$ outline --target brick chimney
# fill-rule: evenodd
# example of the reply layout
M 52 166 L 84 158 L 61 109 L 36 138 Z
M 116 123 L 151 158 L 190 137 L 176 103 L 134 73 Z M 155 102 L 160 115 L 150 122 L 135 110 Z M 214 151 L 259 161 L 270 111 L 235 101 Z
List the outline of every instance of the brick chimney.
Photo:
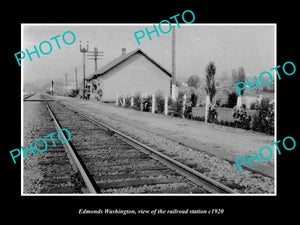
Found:
M 126 53 L 126 48 L 122 48 L 122 52 L 121 56 L 125 55 Z

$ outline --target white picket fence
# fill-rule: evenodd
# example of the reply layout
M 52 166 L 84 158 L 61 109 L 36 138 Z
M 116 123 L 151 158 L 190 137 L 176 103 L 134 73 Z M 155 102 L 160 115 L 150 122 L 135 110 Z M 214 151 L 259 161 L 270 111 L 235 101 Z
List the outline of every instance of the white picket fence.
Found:
M 124 94 L 120 96 L 118 92 L 116 95 L 116 106 L 122 105 L 120 106 L 125 107 L 126 103 L 125 101 L 126 99 L 126 95 L 127 97 L 129 96 Z M 169 108 L 168 101 L 171 96 L 166 94 L 165 96 L 164 94 L 164 114 L 167 115 L 168 115 Z M 210 101 L 208 96 L 206 96 L 205 113 L 205 122 L 207 122 L 209 105 L 210 105 Z M 183 96 L 182 111 L 182 116 L 184 119 L 184 113 L 186 109 L 186 103 L 187 99 L 186 95 Z M 156 106 L 155 102 L 156 98 L 155 99 L 155 94 L 152 94 L 152 105 L 151 112 L 154 113 L 155 113 Z M 134 97 L 132 94 L 130 97 L 130 107 L 133 107 L 134 103 Z M 141 95 L 142 99 L 146 98 L 150 95 L 144 94 Z M 141 101 L 141 111 L 143 111 L 142 102 L 144 101 Z M 172 99 L 175 100 L 176 102 L 176 99 Z
M 133 107 L 134 103 L 134 97 L 132 94 L 131 96 L 124 94 L 120 95 L 118 92 L 116 95 L 116 106 L 126 107 L 126 98 L 130 97 L 130 107 Z M 155 113 L 156 107 L 156 99 L 155 94 L 150 95 L 148 94 L 143 94 L 142 93 L 141 98 L 144 99 L 150 96 L 151 96 L 152 103 L 151 106 L 151 112 L 154 113 Z M 168 101 L 170 95 L 166 94 L 165 96 L 164 94 L 164 114 L 167 115 L 168 113 L 168 106 L 169 108 Z M 186 99 L 186 95 L 184 95 L 183 98 L 183 112 L 185 111 Z M 142 104 L 143 101 L 141 101 L 141 111 L 143 111 Z

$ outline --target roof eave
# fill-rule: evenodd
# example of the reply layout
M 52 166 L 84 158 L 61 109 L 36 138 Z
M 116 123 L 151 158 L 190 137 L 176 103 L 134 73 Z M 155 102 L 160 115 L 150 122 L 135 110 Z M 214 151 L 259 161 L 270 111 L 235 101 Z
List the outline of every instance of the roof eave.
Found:
M 100 68 L 97 73 L 97 70 L 85 79 L 89 81 L 91 80 L 105 74 L 105 73 L 109 71 L 118 65 L 130 58 L 130 57 L 138 52 L 139 52 L 145 56 L 149 60 L 157 66 L 162 70 L 171 78 L 172 78 L 172 73 L 166 69 L 161 65 L 149 56 L 139 48 L 138 48 L 128 53 L 124 58 L 113 65 L 106 70 L 102 72 Z

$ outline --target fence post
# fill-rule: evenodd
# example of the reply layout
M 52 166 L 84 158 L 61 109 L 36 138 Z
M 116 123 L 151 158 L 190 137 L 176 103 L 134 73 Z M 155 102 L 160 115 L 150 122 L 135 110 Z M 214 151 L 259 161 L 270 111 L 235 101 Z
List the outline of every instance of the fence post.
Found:
M 143 110 L 143 94 L 141 94 L 141 106 L 140 107 L 142 112 Z
M 239 109 L 242 107 L 242 96 L 238 96 L 237 101 L 236 107 Z
M 133 94 L 131 97 L 131 102 L 130 106 L 133 107 Z
M 123 100 L 122 107 L 125 107 L 125 94 L 123 94 Z
M 171 94 L 171 98 L 174 102 L 176 98 L 176 85 L 174 84 L 172 84 L 171 89 L 172 89 L 171 92 L 172 90 Z
M 118 106 L 119 102 L 119 93 L 117 91 L 116 96 L 116 106 Z
M 182 108 L 182 117 L 185 118 L 184 115 L 186 108 L 186 95 L 184 94 L 183 98 L 183 102 L 182 105 L 183 103 Z
M 165 95 L 164 108 L 164 114 L 167 115 L 168 113 L 168 95 Z
M 209 110 L 210 100 L 208 94 L 206 97 L 205 112 L 205 123 L 207 123 Z
M 155 94 L 152 94 L 152 113 L 155 113 Z

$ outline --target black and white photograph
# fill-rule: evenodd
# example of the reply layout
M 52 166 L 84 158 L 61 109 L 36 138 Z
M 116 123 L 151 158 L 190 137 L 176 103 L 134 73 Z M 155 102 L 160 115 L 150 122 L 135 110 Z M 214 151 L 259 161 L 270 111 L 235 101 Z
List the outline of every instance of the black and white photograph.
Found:
M 91 194 L 116 195 L 120 194 L 157 195 L 163 194 L 170 195 L 276 195 L 276 153 L 273 149 L 276 113 L 275 71 L 270 69 L 276 67 L 276 24 L 183 24 L 179 25 L 166 23 L 157 25 L 132 24 L 22 24 L 22 43 L 25 53 L 20 53 L 23 78 L 23 145 L 26 156 L 22 154 L 23 171 L 22 194 Z M 264 70 L 269 72 L 261 75 Z
M 3 196 L 2 220 L 9 221 L 21 217 L 23 223 L 38 223 L 45 222 L 59 224 L 65 219 L 69 222 L 102 223 L 116 219 L 144 222 L 152 218 L 161 223 L 161 218 L 171 224 L 180 217 L 187 223 L 240 223 L 250 220 L 259 223 L 270 223 L 282 217 L 291 220 L 297 216 L 297 191 L 298 153 L 296 148 L 298 116 L 297 95 L 297 40 L 296 7 L 289 3 L 280 3 L 265 4 L 253 2 L 207 2 L 197 2 L 194 7 L 178 2 L 170 4 L 115 2 L 110 6 L 105 2 L 71 2 L 33 5 L 29 3 L 8 8 L 8 13 L 2 16 L 3 32 L 2 93 L 4 97 L 1 105 L 3 122 L 2 131 L 3 152 L 1 156 Z

